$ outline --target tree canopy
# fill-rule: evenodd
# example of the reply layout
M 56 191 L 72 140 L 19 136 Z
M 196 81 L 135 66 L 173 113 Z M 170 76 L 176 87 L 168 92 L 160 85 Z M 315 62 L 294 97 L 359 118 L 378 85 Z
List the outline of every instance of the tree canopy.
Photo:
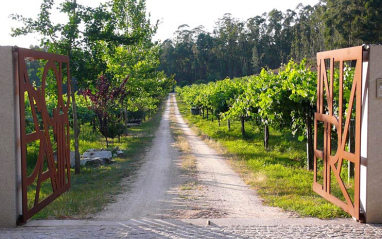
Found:
M 177 82 L 181 85 L 221 80 L 227 77 L 233 78 L 256 74 L 260 73 L 262 68 L 275 69 L 293 59 L 298 62 L 305 58 L 309 59 L 315 56 L 317 52 L 321 51 L 372 43 L 377 44 L 382 42 L 382 14 L 382 0 L 321 0 L 314 6 L 300 4 L 293 9 L 289 9 L 284 12 L 274 9 L 270 12 L 241 21 L 228 14 L 217 20 L 213 32 L 207 32 L 202 25 L 191 30 L 187 25 L 180 26 L 174 39 L 167 39 L 162 45 L 161 63 L 160 68 L 168 75 L 175 75 Z
M 90 98 L 92 102 L 90 107 L 98 118 L 98 128 L 104 137 L 113 137 L 120 134 L 123 130 L 116 131 L 112 126 L 122 127 L 122 111 L 142 111 L 146 114 L 156 109 L 164 97 L 172 88 L 174 84 L 173 79 L 165 76 L 163 72 L 158 71 L 160 47 L 152 42 L 152 37 L 156 32 L 157 24 L 152 25 L 146 14 L 146 0 L 110 0 L 100 4 L 94 8 L 78 4 L 76 0 L 66 0 L 56 8 L 68 17 L 66 23 L 53 23 L 51 19 L 52 10 L 55 5 L 54 0 L 42 0 L 40 11 L 35 19 L 14 14 L 13 19 L 22 21 L 24 26 L 13 30 L 13 36 L 25 35 L 31 33 L 38 33 L 41 37 L 41 46 L 47 51 L 70 56 L 70 68 L 73 79 L 70 84 L 76 83 L 81 90 L 80 94 L 86 92 L 86 96 Z M 76 157 L 76 174 L 79 170 L 78 136 L 80 132 L 77 120 L 76 100 L 79 96 L 72 91 L 73 120 Z M 116 94 L 116 91 L 124 93 L 122 95 Z M 110 99 L 111 96 L 119 100 Z M 88 122 L 88 119 L 79 122 Z M 108 97 L 107 101 L 103 100 Z

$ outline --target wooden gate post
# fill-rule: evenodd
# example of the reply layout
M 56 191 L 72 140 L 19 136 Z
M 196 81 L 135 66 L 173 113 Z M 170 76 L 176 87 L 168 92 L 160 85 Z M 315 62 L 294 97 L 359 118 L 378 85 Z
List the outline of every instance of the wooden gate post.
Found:
M 361 133 L 361 156 L 360 189 L 360 203 L 361 208 L 364 212 L 366 223 L 382 223 L 382 46 L 374 45 L 369 45 L 368 60 L 366 55 L 366 61 L 364 61 L 363 86 L 363 101 Z
M 8 46 L 0 46 L 0 214 L 0 227 L 15 227 L 18 219 L 19 213 L 21 209 L 19 205 L 21 193 L 18 193 L 21 183 L 21 167 L 18 160 L 20 156 L 17 148 L 19 135 L 18 99 L 15 73 L 13 53 L 13 48 Z

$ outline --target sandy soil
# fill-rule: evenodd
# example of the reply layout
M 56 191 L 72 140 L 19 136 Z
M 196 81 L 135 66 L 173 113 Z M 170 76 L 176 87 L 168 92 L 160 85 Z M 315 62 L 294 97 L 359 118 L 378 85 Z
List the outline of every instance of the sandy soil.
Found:
M 119 195 L 115 203 L 111 204 L 94 218 L 101 220 L 124 220 L 144 218 L 175 218 L 180 219 L 211 218 L 287 218 L 293 216 L 282 211 L 278 208 L 263 206 L 255 191 L 249 188 L 227 164 L 223 158 L 195 135 L 183 120 L 178 110 L 174 95 L 171 95 L 167 101 L 165 111 L 152 146 L 146 155 L 144 162 L 134 180 L 127 179 L 120 185 L 127 188 L 126 193 Z M 183 174 L 180 165 L 180 153 L 174 145 L 174 141 L 170 129 L 170 114 L 174 113 L 178 127 L 182 129 L 191 147 L 192 152 L 197 160 L 197 174 L 191 177 Z M 187 190 L 181 189 L 184 184 L 196 179 L 197 185 Z

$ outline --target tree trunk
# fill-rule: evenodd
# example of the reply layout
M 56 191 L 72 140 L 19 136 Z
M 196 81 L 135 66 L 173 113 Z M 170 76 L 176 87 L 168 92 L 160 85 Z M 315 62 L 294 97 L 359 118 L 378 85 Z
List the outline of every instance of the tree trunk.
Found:
M 209 109 L 207 107 L 207 115 L 206 116 L 208 121 L 209 117 Z
M 69 81 L 70 86 L 71 90 L 72 103 L 73 119 L 74 140 L 75 142 L 74 146 L 75 152 L 75 174 L 80 174 L 80 163 L 79 142 L 79 138 L 80 130 L 78 125 L 77 112 L 75 94 L 73 76 Z M 71 39 L 70 46 L 68 50 L 68 56 L 71 57 L 71 52 L 74 39 Z M 73 0 L 74 6 L 73 13 L 76 18 L 76 9 L 77 5 L 76 4 L 76 0 Z
M 229 131 L 231 130 L 230 120 L 228 118 L 227 122 L 227 126 Z
M 205 115 L 205 111 L 204 113 L 205 108 L 203 106 L 202 108 L 202 116 L 204 119 Z
M 77 115 L 76 102 L 74 89 L 73 78 L 70 81 L 71 92 L 72 102 L 73 123 L 74 137 L 74 141 L 75 141 L 74 145 L 75 153 L 75 174 L 80 174 L 80 161 L 79 144 L 79 140 L 80 128 L 79 130 Z
M 125 107 L 123 111 L 124 119 L 124 123 L 125 125 L 129 122 L 128 121 L 127 111 Z
M 264 148 L 267 149 L 268 149 L 269 145 L 269 128 L 268 124 L 265 124 L 264 127 Z
M 313 170 L 314 168 L 314 151 L 313 132 L 313 127 L 312 122 L 313 124 L 312 118 L 312 114 L 310 108 L 306 117 L 307 136 L 307 166 L 308 170 Z
M 124 108 L 124 127 L 125 131 L 124 129 L 125 132 L 124 132 L 126 136 L 128 133 L 128 127 L 126 126 L 128 122 L 128 116 L 126 108 Z
M 91 121 L 92 123 L 92 127 L 93 133 L 96 133 L 96 129 L 97 131 L 96 126 L 96 118 L 95 118 Z
M 241 131 L 243 138 L 245 135 L 245 118 L 244 117 L 240 117 L 241 123 Z
M 108 138 L 105 136 L 106 143 L 107 147 L 106 148 L 110 147 L 109 146 Z

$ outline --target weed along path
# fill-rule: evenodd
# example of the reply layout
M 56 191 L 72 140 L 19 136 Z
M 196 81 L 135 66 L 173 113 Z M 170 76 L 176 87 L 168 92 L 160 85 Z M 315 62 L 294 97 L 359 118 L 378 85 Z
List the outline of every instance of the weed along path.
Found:
M 195 135 L 184 121 L 179 112 L 174 95 L 170 95 L 166 103 L 166 108 L 154 141 L 153 145 L 146 155 L 145 161 L 137 175 L 132 177 L 134 181 L 128 179 L 124 182 L 129 190 L 125 193 L 118 196 L 116 202 L 109 205 L 95 218 L 103 220 L 124 220 L 144 218 L 204 219 L 227 218 L 263 218 L 274 219 L 291 217 L 288 213 L 283 212 L 278 208 L 263 206 L 255 192 L 249 188 L 227 164 L 224 158 Z M 184 157 L 185 153 L 189 156 Z

